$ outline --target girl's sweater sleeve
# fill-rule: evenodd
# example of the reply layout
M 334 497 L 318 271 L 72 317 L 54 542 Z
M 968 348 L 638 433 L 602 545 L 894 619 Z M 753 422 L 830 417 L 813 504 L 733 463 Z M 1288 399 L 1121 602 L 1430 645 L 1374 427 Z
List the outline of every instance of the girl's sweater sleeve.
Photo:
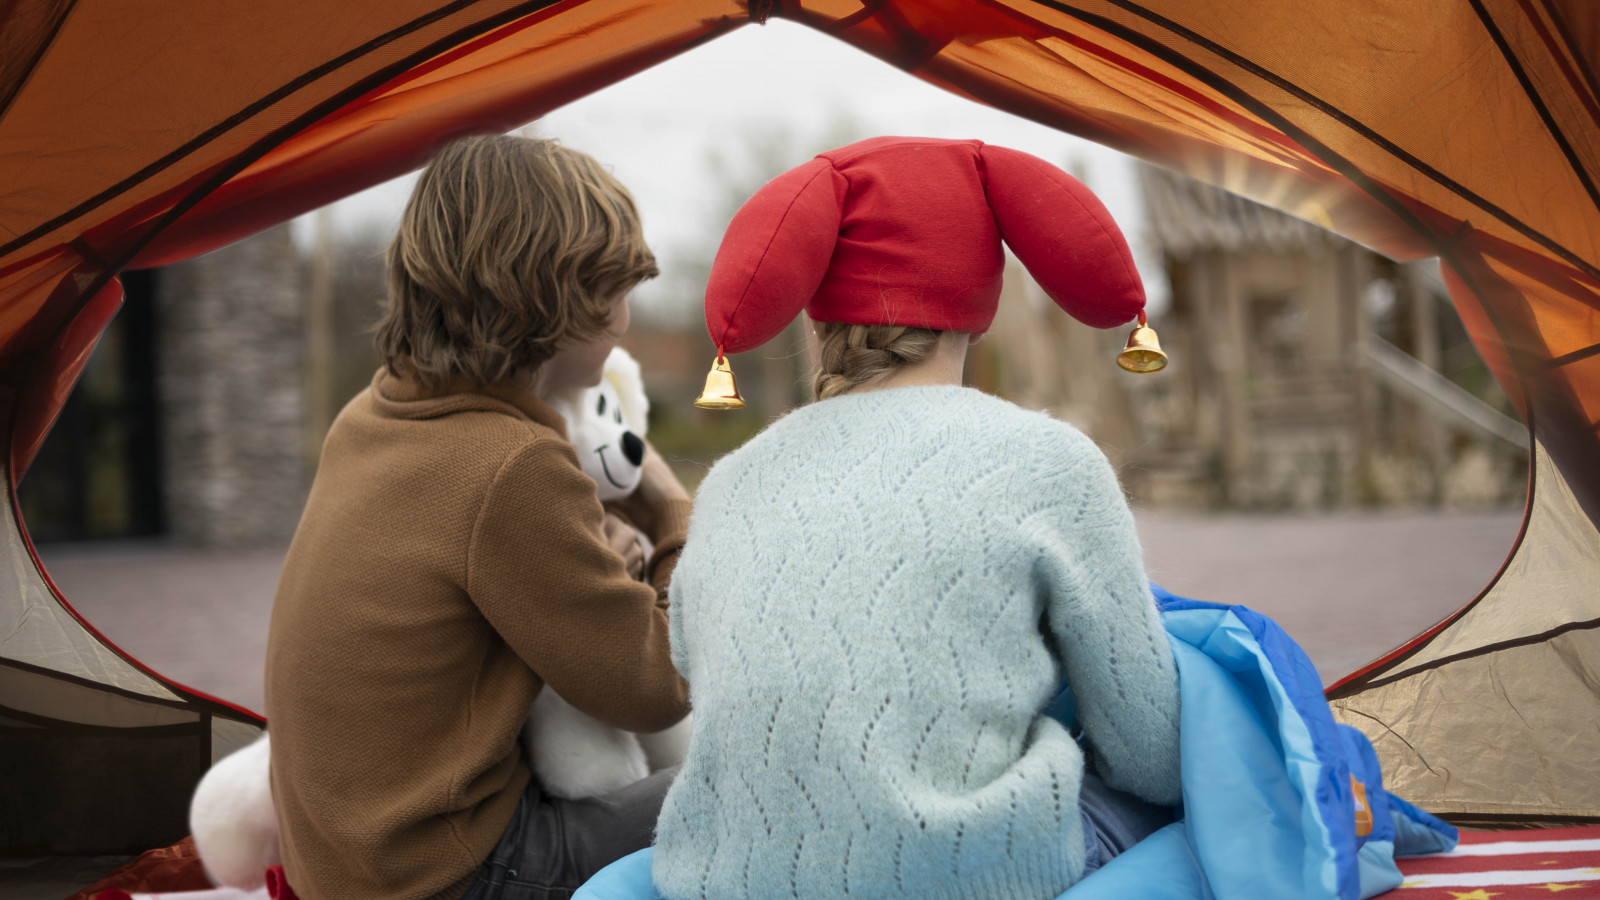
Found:
M 1176 666 L 1150 590 L 1132 515 L 1108 461 L 1087 438 L 1073 431 L 1069 440 L 1059 441 L 1042 455 L 1041 495 L 1061 502 L 1048 504 L 1042 518 L 1044 550 L 1041 557 L 1048 594 L 1047 619 L 1077 705 L 1079 720 L 1093 747 L 1099 772 L 1110 785 L 1157 803 L 1174 804 L 1181 799 L 1179 768 L 1179 699 Z
M 671 600 L 668 607 L 669 627 L 670 657 L 673 666 L 688 683 L 690 670 L 685 634 L 685 615 L 683 595 L 678 582 L 674 582 L 670 589 Z

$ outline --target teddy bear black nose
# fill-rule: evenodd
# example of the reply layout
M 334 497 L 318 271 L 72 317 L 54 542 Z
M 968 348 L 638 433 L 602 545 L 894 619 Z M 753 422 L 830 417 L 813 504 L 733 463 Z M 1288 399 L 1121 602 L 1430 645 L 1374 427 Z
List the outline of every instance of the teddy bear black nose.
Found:
M 636 435 L 630 431 L 625 431 L 622 436 L 621 443 L 622 451 L 626 459 L 634 466 L 640 466 L 644 455 L 644 442 Z

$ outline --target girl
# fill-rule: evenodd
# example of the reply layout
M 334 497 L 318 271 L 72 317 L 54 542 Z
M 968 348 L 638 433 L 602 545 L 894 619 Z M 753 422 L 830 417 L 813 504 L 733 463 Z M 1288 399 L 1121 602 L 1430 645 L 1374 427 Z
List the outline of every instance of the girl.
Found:
M 776 335 L 803 307 L 809 317 L 818 402 L 793 412 L 717 464 L 701 485 L 687 547 L 670 589 L 674 663 L 687 676 L 696 713 L 690 749 L 658 822 L 652 876 L 666 898 L 1052 898 L 1163 821 L 1161 811 L 1106 784 L 1160 805 L 1179 801 L 1178 694 L 1174 664 L 1148 586 L 1130 512 L 1106 458 L 1075 428 L 960 385 L 966 349 L 991 323 L 999 293 L 1003 238 L 1060 306 L 1093 326 L 1119 325 L 1142 311 L 1143 295 L 1126 244 L 1102 206 L 1080 183 L 1037 158 L 976 142 L 882 137 L 829 152 L 767 184 L 735 216 L 715 261 L 706 299 L 707 322 L 720 353 L 747 350 Z M 1068 683 L 1093 763 L 1063 726 L 1043 711 Z

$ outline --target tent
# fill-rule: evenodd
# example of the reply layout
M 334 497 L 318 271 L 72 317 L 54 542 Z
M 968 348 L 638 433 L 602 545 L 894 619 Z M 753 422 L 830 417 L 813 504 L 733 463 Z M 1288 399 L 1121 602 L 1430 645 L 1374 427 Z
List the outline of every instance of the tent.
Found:
M 9 563 L 0 598 L 0 854 L 89 853 L 145 848 L 181 837 L 188 789 L 209 760 L 247 739 L 260 723 L 251 715 L 162 680 L 101 639 L 51 586 L 28 542 L 13 492 L 121 297 L 118 272 L 192 257 L 419 166 L 440 143 L 465 133 L 501 131 L 732 30 L 781 16 L 818 29 L 960 95 L 1096 141 L 1330 228 L 1399 260 L 1439 256 L 1452 300 L 1478 349 L 1528 425 L 1535 471 L 1523 535 L 1491 587 L 1436 627 L 1330 690 L 1338 714 L 1373 738 L 1395 792 L 1464 823 L 1600 822 L 1600 590 L 1600 8 L 1575 0 L 1307 4 L 1250 0 L 398 0 L 230 5 L 178 0 L 155 4 L 14 0 L 0 5 L 0 410 L 11 505 L 1 538 Z

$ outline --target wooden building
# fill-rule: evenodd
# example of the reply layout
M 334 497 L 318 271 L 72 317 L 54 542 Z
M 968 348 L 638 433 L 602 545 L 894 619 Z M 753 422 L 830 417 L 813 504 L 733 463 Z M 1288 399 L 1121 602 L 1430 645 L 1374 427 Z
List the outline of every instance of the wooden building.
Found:
M 1123 459 L 1123 477 L 1136 497 L 1152 504 L 1282 509 L 1375 505 L 1478 506 L 1517 502 L 1526 488 L 1527 435 L 1465 336 L 1437 274 L 1436 263 L 1398 264 L 1321 228 L 1165 170 L 1144 165 L 1140 172 L 1149 240 L 1160 250 L 1172 301 L 1155 323 L 1174 362 L 1166 375 L 1128 382 L 1141 440 Z
M 1141 237 L 1157 250 L 1169 284 L 1170 303 L 1151 317 L 1172 362 L 1163 373 L 1133 377 L 1112 365 L 1128 331 L 1098 332 L 1074 322 L 1051 303 L 1014 262 L 991 334 L 973 350 L 968 376 L 975 385 L 1071 422 L 1089 433 L 1113 461 L 1134 501 L 1156 507 L 1275 509 L 1323 509 L 1353 506 L 1486 506 L 1520 502 L 1526 486 L 1527 436 L 1467 339 L 1434 267 L 1395 263 L 1324 229 L 1186 178 L 1148 166 L 1139 173 L 1149 231 Z

